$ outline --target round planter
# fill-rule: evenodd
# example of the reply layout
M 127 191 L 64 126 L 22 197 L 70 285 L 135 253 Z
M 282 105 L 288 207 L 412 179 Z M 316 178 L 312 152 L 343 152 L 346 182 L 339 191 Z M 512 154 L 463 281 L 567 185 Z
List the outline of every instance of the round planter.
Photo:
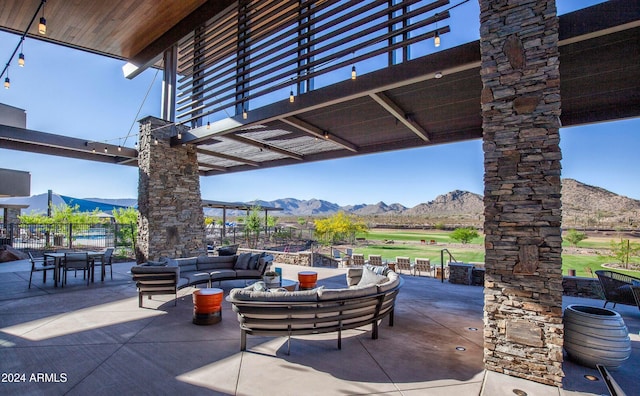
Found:
M 627 328 L 621 316 L 616 312 L 608 309 L 578 305 L 569 305 L 564 312 L 564 326 L 565 330 L 564 341 L 564 346 L 569 358 L 582 365 L 594 368 L 596 364 L 601 364 L 609 368 L 617 368 L 629 358 L 631 353 L 631 343 Z

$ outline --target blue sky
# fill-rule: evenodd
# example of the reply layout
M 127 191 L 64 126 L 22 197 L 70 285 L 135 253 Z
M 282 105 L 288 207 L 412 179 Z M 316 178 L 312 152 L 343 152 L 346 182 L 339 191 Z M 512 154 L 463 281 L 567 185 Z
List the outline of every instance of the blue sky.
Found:
M 438 195 L 456 189 L 466 190 L 483 194 L 483 158 L 481 142 L 477 141 L 359 156 L 351 158 L 200 178 L 203 199 L 229 201 L 272 200 L 280 198 L 323 199 L 343 205 L 375 202 L 400 203 L 409 207 L 432 200 Z M 147 115 L 160 116 L 160 72 L 148 70 L 134 80 L 123 78 L 121 67 L 125 62 L 28 39 L 23 46 L 27 65 L 23 68 L 17 67 L 17 56 L 10 68 L 11 89 L 0 89 L 0 103 L 27 110 L 27 127 L 35 130 L 132 147 L 137 138 L 138 125 L 135 121 Z M 563 176 L 601 187 L 640 200 L 640 166 L 637 159 L 640 146 L 640 119 L 635 119 L 561 129 L 561 137 Z M 43 193 L 50 189 L 59 194 L 75 197 L 137 198 L 138 168 L 0 149 L 0 167 L 31 172 L 31 191 L 33 195 Z M 440 50 L 477 39 L 479 27 L 476 0 L 453 10 L 451 24 L 452 32 L 444 36 Z M 0 32 L 0 61 L 5 64 L 19 40 L 19 36 Z M 601 1 L 558 0 L 559 14 Z M 147 91 L 151 86 L 148 97 L 142 106 Z M 132 136 L 124 140 L 131 129 Z M 55 21 L 48 21 L 53 29 Z

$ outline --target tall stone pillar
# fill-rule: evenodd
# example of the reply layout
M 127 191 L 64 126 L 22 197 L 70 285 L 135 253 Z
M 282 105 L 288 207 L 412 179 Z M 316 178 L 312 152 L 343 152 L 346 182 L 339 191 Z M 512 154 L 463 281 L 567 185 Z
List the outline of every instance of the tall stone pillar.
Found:
M 138 226 L 138 238 L 136 248 L 136 258 L 139 263 L 151 260 L 158 260 L 164 257 L 187 257 L 206 253 L 204 217 L 200 190 L 198 166 L 195 146 L 189 145 L 170 147 L 170 138 L 179 132 L 185 133 L 187 128 L 183 126 L 176 126 L 163 120 L 152 117 L 148 117 L 140 121 L 139 149 Z
M 485 172 L 485 209 L 486 259 L 484 334 L 484 360 L 486 369 L 559 387 L 563 378 L 562 363 L 563 328 L 562 319 L 561 226 L 561 154 L 559 146 L 560 84 L 558 53 L 558 23 L 555 0 L 479 0 L 481 29 L 483 143 Z

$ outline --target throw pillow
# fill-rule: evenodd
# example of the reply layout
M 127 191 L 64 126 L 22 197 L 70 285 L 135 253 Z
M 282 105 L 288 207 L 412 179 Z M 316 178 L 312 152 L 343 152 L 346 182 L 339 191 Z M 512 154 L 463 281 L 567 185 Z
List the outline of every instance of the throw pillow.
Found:
M 263 291 L 267 290 L 267 288 L 265 282 L 261 281 L 257 281 L 259 282 L 254 283 L 253 288 L 254 291 Z
M 371 270 L 375 273 L 379 275 L 384 275 L 386 276 L 389 271 L 389 270 L 388 266 L 376 266 L 368 264 L 364 267 Z
M 236 270 L 247 270 L 249 267 L 249 261 L 251 257 L 251 253 L 241 253 L 237 258 L 234 268 Z
M 261 256 L 260 254 L 252 254 L 249 261 L 248 268 L 250 270 L 256 270 L 258 267 L 258 261 Z
M 377 274 L 369 268 L 363 268 L 362 276 L 358 284 L 359 287 L 364 286 L 375 285 L 384 281 L 387 279 L 384 275 Z

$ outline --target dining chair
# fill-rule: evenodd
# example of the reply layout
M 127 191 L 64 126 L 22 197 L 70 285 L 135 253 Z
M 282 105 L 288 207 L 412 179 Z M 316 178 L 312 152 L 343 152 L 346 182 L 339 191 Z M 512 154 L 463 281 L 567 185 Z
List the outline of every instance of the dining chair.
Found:
M 94 266 L 101 266 L 101 279 L 103 282 L 106 268 L 104 267 L 109 266 L 110 270 L 110 274 L 111 280 L 113 280 L 112 261 L 113 256 L 114 248 L 109 248 L 105 250 L 104 255 L 100 257 L 96 257 L 94 260 Z
M 83 272 L 83 279 L 87 279 L 87 285 L 89 284 L 91 276 L 89 272 L 91 269 L 91 264 L 89 258 L 88 253 L 77 252 L 73 253 L 65 253 L 65 255 L 62 267 L 63 271 L 63 280 L 62 287 L 67 283 L 67 274 L 69 270 L 75 270 L 73 271 L 82 270 Z
M 47 271 L 51 270 L 52 272 L 56 269 L 54 265 L 48 265 L 47 261 L 43 258 L 35 258 L 29 250 L 28 254 L 31 262 L 31 269 L 29 283 L 28 288 L 32 287 L 31 286 L 32 278 L 34 272 L 43 272 L 43 283 L 46 283 L 46 277 Z

